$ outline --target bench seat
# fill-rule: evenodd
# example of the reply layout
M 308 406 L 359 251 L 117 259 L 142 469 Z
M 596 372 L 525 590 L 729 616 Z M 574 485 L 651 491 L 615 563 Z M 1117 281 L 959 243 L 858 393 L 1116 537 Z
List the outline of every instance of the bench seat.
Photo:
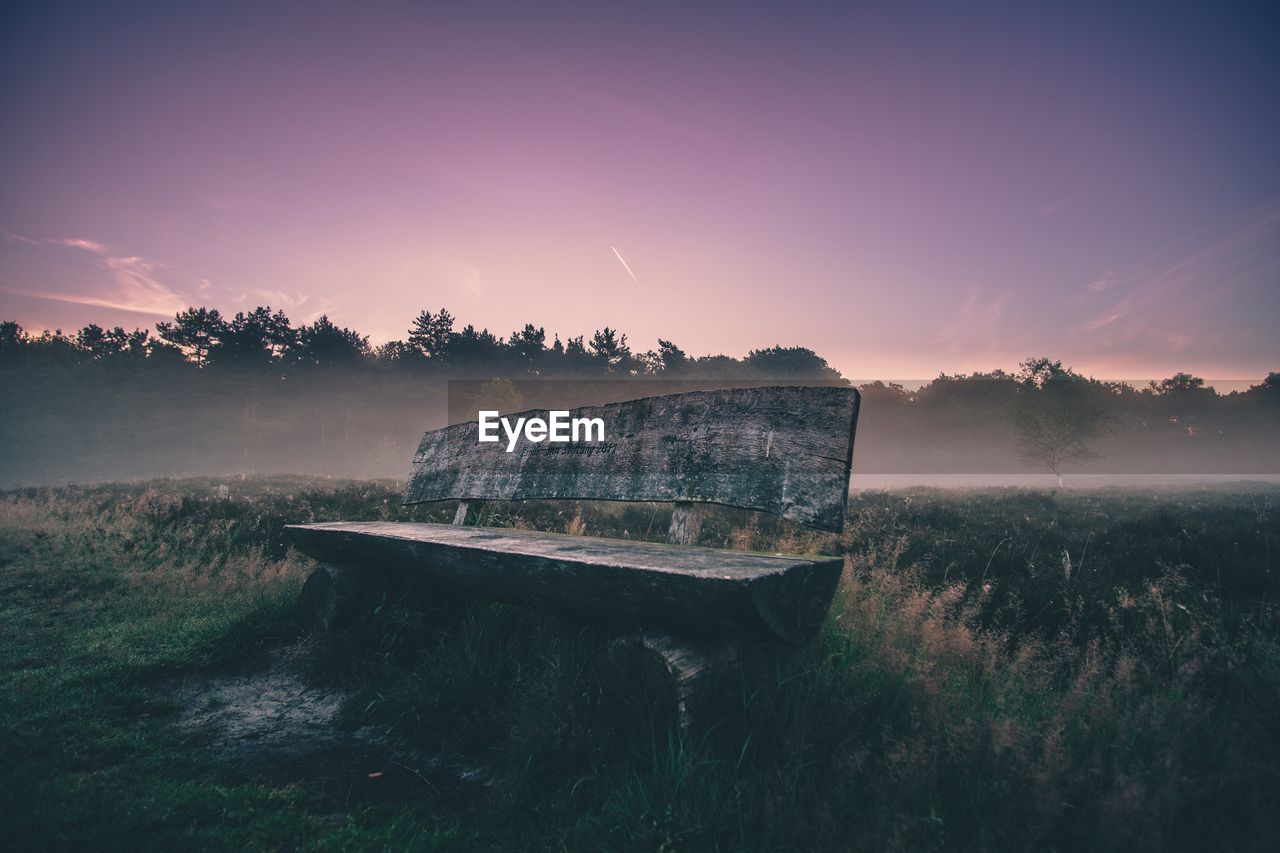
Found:
M 410 573 L 445 591 L 492 600 L 539 604 L 584 613 L 675 624 L 706 633 L 728 632 L 796 644 L 811 638 L 821 626 L 843 568 L 842 557 L 780 555 L 498 528 L 406 522 L 342 522 L 289 526 L 292 541 L 304 554 L 335 565 L 372 566 Z

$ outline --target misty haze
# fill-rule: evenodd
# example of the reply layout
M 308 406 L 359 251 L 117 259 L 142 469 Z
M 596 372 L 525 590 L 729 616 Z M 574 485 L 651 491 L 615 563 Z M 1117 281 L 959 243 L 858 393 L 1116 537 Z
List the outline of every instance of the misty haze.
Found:
M 945 0 L 858 3 L 313 0 L 50 0 L 7 7 L 0 35 L 0 840 L 4 850 L 876 851 L 1280 851 L 1280 8 L 1251 0 L 1039 3 Z
M 105 330 L 92 324 L 71 335 L 31 335 L 11 320 L 0 327 L 0 376 L 6 411 L 0 455 L 0 483 L 8 486 L 191 476 L 297 473 L 360 479 L 401 477 L 423 431 L 455 419 L 474 420 L 482 402 L 450 396 L 450 382 L 469 376 L 477 389 L 487 387 L 503 411 L 590 404 L 679 391 L 745 384 L 846 382 L 821 356 L 803 347 L 765 347 L 739 358 L 691 355 L 665 339 L 656 350 L 633 351 L 625 334 L 607 327 L 566 342 L 531 324 L 504 337 L 470 326 L 457 330 L 448 311 L 422 311 L 405 338 L 371 348 L 364 334 L 332 324 L 327 317 L 294 328 L 285 314 L 265 307 L 224 320 L 216 310 L 191 309 L 151 331 Z M 1059 474 L 1080 485 L 1172 483 L 1274 477 L 1280 473 L 1280 377 L 1272 373 L 1247 390 L 1221 394 L 1185 373 L 1143 387 L 1085 378 L 1055 360 L 1027 359 L 1019 373 L 992 372 L 940 377 L 926 383 L 862 383 L 854 485 L 1052 485 Z M 1057 464 L 1024 447 L 1027 414 L 1039 412 L 1056 423 L 1089 418 L 1089 433 Z M 1059 400 L 1058 387 L 1073 389 L 1070 400 Z

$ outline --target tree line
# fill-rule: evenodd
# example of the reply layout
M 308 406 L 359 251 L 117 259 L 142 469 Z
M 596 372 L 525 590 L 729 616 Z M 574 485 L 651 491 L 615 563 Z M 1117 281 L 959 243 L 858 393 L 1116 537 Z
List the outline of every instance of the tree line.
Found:
M 11 320 L 0 327 L 0 485 L 211 473 L 311 472 L 347 476 L 400 476 L 423 430 L 445 424 L 452 379 L 511 380 L 523 387 L 547 387 L 544 378 L 561 379 L 588 396 L 599 379 L 639 379 L 638 396 L 745 382 L 847 382 L 819 354 L 802 346 L 753 349 L 744 357 L 689 355 L 672 341 L 660 340 L 656 349 L 634 352 L 626 335 L 609 326 L 565 341 L 529 324 L 505 337 L 457 323 L 447 310 L 419 312 L 404 339 L 370 347 L 368 337 L 324 317 L 296 327 L 282 311 L 261 307 L 226 318 L 215 309 L 192 307 L 150 330 L 86 326 L 74 333 L 29 333 Z M 1055 359 L 1026 359 L 1017 370 L 940 376 L 916 388 L 882 381 L 859 384 L 863 406 L 858 424 L 854 468 L 865 473 L 1159 473 L 1280 474 L 1280 373 L 1271 373 L 1246 391 L 1219 394 L 1198 377 L 1183 372 L 1142 387 L 1086 377 Z
M 692 357 L 672 341 L 659 340 L 657 349 L 633 352 L 626 334 L 607 326 L 587 337 L 554 338 L 548 345 L 546 329 L 529 324 L 505 337 L 469 324 L 459 329 L 449 310 L 420 311 L 403 339 L 371 347 L 368 337 L 321 316 L 312 323 L 294 326 L 283 311 L 261 306 L 226 319 L 216 308 L 192 307 L 177 314 L 173 320 L 156 324 L 154 335 L 147 329 L 104 328 L 93 323 L 70 335 L 59 331 L 31 335 L 15 321 L 0 322 L 0 361 L 7 364 L 51 366 L 102 362 L 245 369 L 367 366 L 465 376 L 526 377 L 683 377 L 839 379 L 839 374 L 810 348 L 776 346 L 754 350 L 741 359 L 720 355 Z
M 0 366 L 63 366 L 99 362 L 243 368 L 370 365 L 483 377 L 592 376 L 655 376 L 842 380 L 841 374 L 810 348 L 775 346 L 752 350 L 742 359 L 721 355 L 691 356 L 670 340 L 659 339 L 657 349 L 633 352 L 626 334 L 607 326 L 586 337 L 554 338 L 549 346 L 545 328 L 527 324 L 505 338 L 470 324 L 460 329 L 448 309 L 420 311 L 403 339 L 372 346 L 367 335 L 336 324 L 325 314 L 309 324 L 293 325 L 284 311 L 262 306 L 225 318 L 220 311 L 201 306 L 180 311 L 172 321 L 156 323 L 155 334 L 137 327 L 133 331 L 90 324 L 69 335 L 60 330 L 31 334 L 15 320 L 0 321 Z M 1204 403 L 1211 397 L 1244 395 L 1267 400 L 1280 391 L 1280 372 L 1272 372 L 1246 391 L 1220 395 L 1199 377 L 1182 372 L 1142 387 L 1085 377 L 1056 360 L 1040 357 L 1023 360 L 1017 373 L 1000 370 L 951 375 L 944 373 L 917 389 L 879 381 L 860 385 L 863 395 L 890 406 L 933 402 L 957 393 L 978 394 L 998 400 L 1017 391 L 1057 389 L 1067 380 L 1087 386 L 1096 395 L 1120 400 L 1159 397 Z M 979 383 L 989 390 L 975 391 Z

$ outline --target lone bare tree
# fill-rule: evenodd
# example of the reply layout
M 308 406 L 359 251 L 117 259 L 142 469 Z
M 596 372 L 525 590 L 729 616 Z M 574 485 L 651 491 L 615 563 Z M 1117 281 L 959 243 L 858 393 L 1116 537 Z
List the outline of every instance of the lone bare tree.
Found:
M 1063 483 L 1063 469 L 1067 464 L 1099 458 L 1092 445 L 1110 426 L 1111 418 L 1106 399 L 1106 386 L 1090 381 L 1046 357 L 1022 362 L 1017 398 L 1011 412 L 1018 435 L 1018 446 L 1023 459 L 1032 464 L 1048 469 L 1057 477 L 1059 488 Z

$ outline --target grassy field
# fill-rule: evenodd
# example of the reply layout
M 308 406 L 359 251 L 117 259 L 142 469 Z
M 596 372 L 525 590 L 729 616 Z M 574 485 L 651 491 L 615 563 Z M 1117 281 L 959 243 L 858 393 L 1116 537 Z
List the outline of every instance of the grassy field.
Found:
M 466 605 L 429 617 L 394 600 L 360 624 L 326 639 L 304 637 L 292 623 L 291 605 L 312 564 L 283 545 L 281 526 L 294 521 L 445 518 L 453 507 L 401 509 L 394 484 L 271 479 L 21 490 L 0 494 L 0 832 L 9 849 L 231 847 L 423 849 L 1277 849 L 1280 841 L 1280 623 L 1280 520 L 1275 489 L 1035 493 L 1019 491 L 865 493 L 853 499 L 844 536 L 819 535 L 748 513 L 720 511 L 705 525 L 703 545 L 846 554 L 846 577 L 821 638 L 802 650 L 761 656 L 746 670 L 718 724 L 689 737 L 569 738 L 566 712 L 580 666 L 603 629 L 543 613 L 496 605 Z M 341 797 L 313 766 L 259 768 L 228 759 L 188 725 L 174 682 L 284 666 L 317 691 L 340 691 L 342 725 L 483 770 L 483 785 L 424 783 L 381 797 L 366 772 Z M 658 540 L 666 530 L 669 506 L 537 504 L 490 507 L 487 523 Z

